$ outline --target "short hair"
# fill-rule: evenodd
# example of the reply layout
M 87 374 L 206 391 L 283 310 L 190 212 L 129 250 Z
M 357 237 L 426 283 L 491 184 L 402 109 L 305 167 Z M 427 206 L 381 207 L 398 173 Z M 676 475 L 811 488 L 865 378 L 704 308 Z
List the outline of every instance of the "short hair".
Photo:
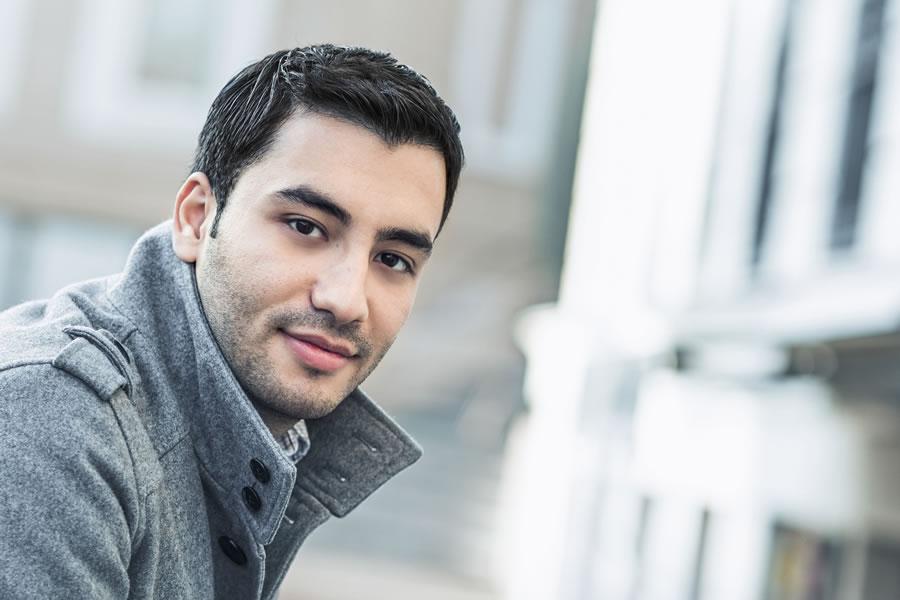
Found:
M 193 170 L 202 172 L 209 178 L 217 203 L 217 214 L 210 233 L 214 237 L 228 197 L 243 171 L 261 159 L 271 147 L 278 131 L 285 121 L 300 109 L 342 120 L 369 130 L 391 147 L 410 143 L 432 148 L 442 154 L 447 172 L 444 202 L 438 233 L 443 226 L 451 207 L 464 161 L 459 124 L 453 112 L 439 96 L 427 79 L 385 52 L 323 44 L 276 52 L 244 68 L 226 84 L 213 102 L 199 137 Z

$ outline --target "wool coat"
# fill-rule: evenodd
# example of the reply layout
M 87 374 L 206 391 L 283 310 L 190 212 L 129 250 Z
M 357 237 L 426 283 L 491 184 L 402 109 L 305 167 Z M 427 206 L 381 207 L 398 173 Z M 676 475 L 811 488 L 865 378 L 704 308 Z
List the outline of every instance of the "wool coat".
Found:
M 420 447 L 362 392 L 356 389 L 327 417 L 307 421 L 311 444 L 308 454 L 295 466 L 285 455 L 256 412 L 226 362 L 208 326 L 197 291 L 193 266 L 180 261 L 172 250 L 170 222 L 147 232 L 137 243 L 122 274 L 66 287 L 49 300 L 29 302 L 0 314 L 0 598 L 185 599 L 272 599 L 305 537 L 332 515 L 343 517 L 383 483 L 421 456 Z

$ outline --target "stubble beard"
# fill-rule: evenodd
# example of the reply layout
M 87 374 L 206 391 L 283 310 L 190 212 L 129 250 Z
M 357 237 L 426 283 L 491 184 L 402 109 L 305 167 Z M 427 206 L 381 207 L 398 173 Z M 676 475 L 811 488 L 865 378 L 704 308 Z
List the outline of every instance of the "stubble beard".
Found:
M 313 419 L 325 416 L 362 383 L 380 362 L 392 344 L 393 339 L 378 349 L 360 331 L 357 323 L 336 327 L 331 313 L 310 308 L 302 310 L 286 308 L 274 309 L 266 314 L 261 325 L 254 320 L 264 303 L 259 292 L 240 285 L 239 275 L 230 270 L 231 263 L 224 254 L 222 240 L 217 239 L 208 246 L 207 263 L 203 274 L 197 274 L 204 311 L 214 337 L 228 364 L 242 388 L 256 407 L 295 419 Z M 289 328 L 312 331 L 349 342 L 357 349 L 357 356 L 349 360 L 360 361 L 361 366 L 342 389 L 336 392 L 326 390 L 327 379 L 336 375 L 309 367 L 297 366 L 304 370 L 310 385 L 303 389 L 287 385 L 279 375 L 277 366 L 266 350 L 272 346 L 272 338 L 282 335 L 280 331 Z M 261 327 L 261 331 L 252 331 L 256 327 Z M 314 385 L 321 380 L 322 386 Z

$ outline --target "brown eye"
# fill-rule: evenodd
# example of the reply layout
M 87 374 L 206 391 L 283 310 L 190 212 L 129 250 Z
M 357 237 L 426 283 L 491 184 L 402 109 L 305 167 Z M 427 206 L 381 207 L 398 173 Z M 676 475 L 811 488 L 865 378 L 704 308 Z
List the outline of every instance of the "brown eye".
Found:
M 391 269 L 400 272 L 412 273 L 412 269 L 410 265 L 406 260 L 395 254 L 387 252 L 378 255 L 378 260 Z
M 295 219 L 290 221 L 290 224 L 299 234 L 310 237 L 324 237 L 324 233 L 320 227 L 311 221 L 304 219 Z

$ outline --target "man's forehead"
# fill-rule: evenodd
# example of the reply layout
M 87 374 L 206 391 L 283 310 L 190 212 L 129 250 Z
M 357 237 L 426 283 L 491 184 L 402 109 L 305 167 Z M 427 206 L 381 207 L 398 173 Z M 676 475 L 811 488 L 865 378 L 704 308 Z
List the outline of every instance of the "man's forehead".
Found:
M 238 183 L 278 200 L 292 200 L 290 190 L 298 191 L 292 195 L 314 200 L 317 193 L 350 215 L 384 212 L 391 214 L 409 213 L 408 217 L 435 234 L 439 226 L 446 190 L 446 172 L 442 155 L 433 148 L 416 144 L 403 144 L 391 147 L 373 133 L 356 125 L 325 116 L 307 113 L 296 116 L 283 126 L 276 143 L 260 161 L 248 168 Z
M 267 154 L 276 151 L 289 151 L 309 142 L 321 141 L 337 135 L 346 138 L 350 137 L 360 144 L 376 146 L 387 152 L 392 153 L 402 149 L 416 149 L 432 155 L 442 166 L 441 178 L 442 184 L 446 187 L 446 166 L 444 156 L 437 147 L 414 139 L 395 141 L 376 130 L 351 119 L 309 109 L 303 109 L 295 112 L 281 124 L 273 137 L 272 144 Z

